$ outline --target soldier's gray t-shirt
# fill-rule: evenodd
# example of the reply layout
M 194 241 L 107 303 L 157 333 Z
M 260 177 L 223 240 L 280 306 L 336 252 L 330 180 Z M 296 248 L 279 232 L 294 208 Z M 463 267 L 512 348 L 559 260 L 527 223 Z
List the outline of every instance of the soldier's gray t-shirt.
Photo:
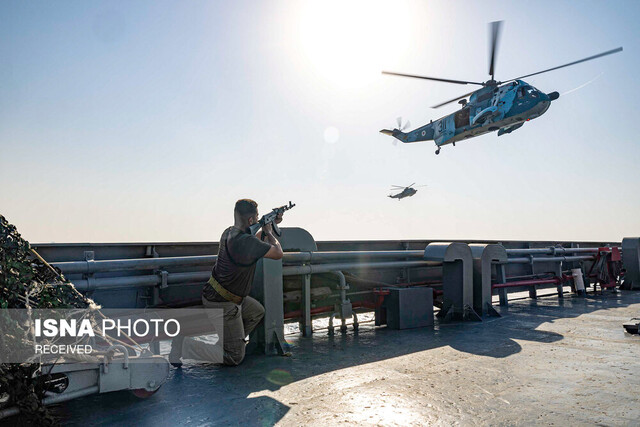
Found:
M 224 231 L 220 239 L 218 258 L 212 270 L 212 276 L 226 289 L 237 296 L 244 297 L 250 293 L 257 261 L 267 253 L 271 247 L 269 243 L 259 240 L 256 236 L 233 226 Z M 208 300 L 214 302 L 225 302 L 226 300 L 215 291 L 208 282 L 204 286 L 202 294 Z

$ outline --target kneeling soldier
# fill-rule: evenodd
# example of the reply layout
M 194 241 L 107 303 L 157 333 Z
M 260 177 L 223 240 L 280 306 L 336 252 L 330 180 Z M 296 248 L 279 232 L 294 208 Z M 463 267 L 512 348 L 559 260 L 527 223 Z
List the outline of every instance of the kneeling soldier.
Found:
M 246 338 L 264 317 L 264 307 L 256 300 L 249 295 L 253 281 L 257 261 L 263 257 L 277 260 L 284 256 L 279 241 L 274 237 L 271 224 L 264 225 L 257 237 L 252 234 L 249 227 L 259 221 L 257 203 L 249 198 L 236 201 L 234 212 L 234 225 L 225 230 L 220 239 L 218 257 L 212 271 L 212 275 L 202 292 L 202 303 L 207 308 L 222 309 L 224 326 L 223 337 L 223 364 L 234 366 L 240 364 L 245 356 Z M 182 342 L 173 341 L 170 360 L 174 366 L 181 366 L 178 360 L 182 350 Z M 280 223 L 282 219 L 280 214 L 275 223 Z

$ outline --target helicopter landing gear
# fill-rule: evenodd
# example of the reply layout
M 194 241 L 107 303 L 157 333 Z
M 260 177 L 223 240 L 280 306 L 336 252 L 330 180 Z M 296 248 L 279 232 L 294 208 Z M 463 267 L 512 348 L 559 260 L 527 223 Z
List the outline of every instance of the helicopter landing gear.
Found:
M 435 153 L 437 156 L 440 152 L 440 148 L 438 148 L 435 152 Z

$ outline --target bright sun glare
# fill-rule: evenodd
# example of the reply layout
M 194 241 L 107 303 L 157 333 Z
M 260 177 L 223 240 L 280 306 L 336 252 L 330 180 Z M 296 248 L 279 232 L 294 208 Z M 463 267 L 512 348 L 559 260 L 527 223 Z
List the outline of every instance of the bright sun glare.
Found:
M 406 23 L 409 18 L 403 6 L 392 2 L 370 1 L 331 1 L 306 3 L 301 12 L 299 38 L 302 50 L 306 55 L 315 73 L 332 84 L 344 88 L 362 87 L 372 83 L 375 79 L 380 78 L 380 74 L 385 65 L 393 64 L 402 53 L 403 46 L 407 46 L 409 31 Z

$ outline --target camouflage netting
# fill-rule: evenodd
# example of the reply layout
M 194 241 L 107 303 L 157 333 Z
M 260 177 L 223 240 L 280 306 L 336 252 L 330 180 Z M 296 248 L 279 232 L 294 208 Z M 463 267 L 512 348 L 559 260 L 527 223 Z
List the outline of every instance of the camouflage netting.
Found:
M 29 243 L 21 237 L 16 228 L 0 214 L 0 308 L 86 308 L 94 303 L 82 295 L 62 275 L 40 260 L 31 250 Z M 0 364 L 0 408 L 12 406 L 17 406 L 21 412 L 21 419 L 25 424 L 48 425 L 57 424 L 41 402 L 44 394 L 43 384 L 47 377 L 40 372 L 40 364 L 34 363 Z M 24 340 L 27 335 L 20 325 L 16 324 L 14 331 L 0 331 L 0 351 L 7 351 L 20 340 Z

